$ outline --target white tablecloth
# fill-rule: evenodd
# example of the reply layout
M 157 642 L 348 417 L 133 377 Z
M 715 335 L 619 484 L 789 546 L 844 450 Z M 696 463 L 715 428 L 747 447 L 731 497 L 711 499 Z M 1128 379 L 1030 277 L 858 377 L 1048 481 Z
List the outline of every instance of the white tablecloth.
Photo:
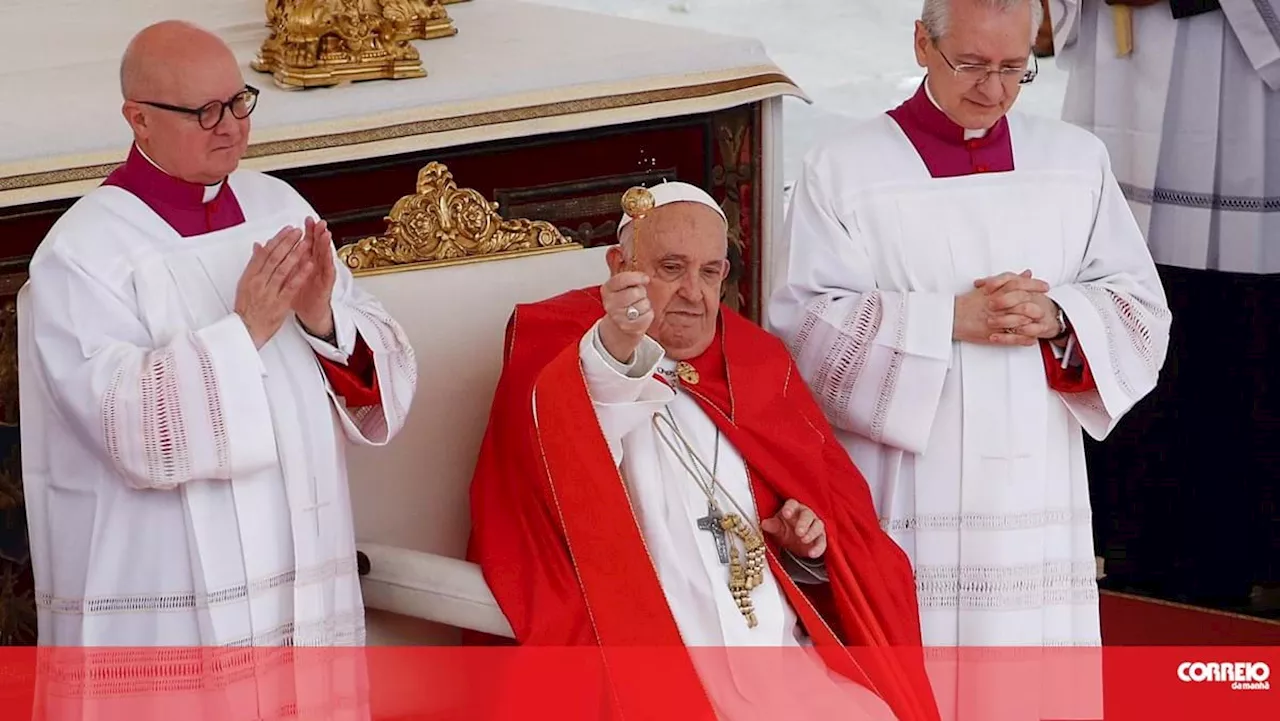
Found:
M 3 0 L 0 4 L 0 26 L 7 28 L 0 69 L 0 96 L 8 106 L 0 116 L 0 207 L 79 195 L 98 183 L 125 155 L 132 136 L 119 111 L 118 61 L 127 41 L 140 27 L 165 18 L 188 19 L 216 32 L 230 43 L 244 65 L 246 81 L 262 90 L 247 166 L 265 170 L 347 160 L 712 110 L 781 95 L 803 95 L 768 58 L 759 41 L 510 0 L 480 0 L 447 6 L 460 32 L 456 37 L 418 42 L 427 78 L 363 83 L 302 91 L 285 91 L 247 65 L 266 36 L 263 0 Z

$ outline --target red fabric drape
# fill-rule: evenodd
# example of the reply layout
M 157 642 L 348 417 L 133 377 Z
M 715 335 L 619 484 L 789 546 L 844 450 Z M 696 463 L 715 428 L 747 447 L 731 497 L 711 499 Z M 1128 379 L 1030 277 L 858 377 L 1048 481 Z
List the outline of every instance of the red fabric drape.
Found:
M 541 303 L 518 307 L 508 326 L 505 361 L 471 490 L 472 534 L 468 557 L 481 565 L 488 583 L 520 643 L 530 645 L 596 645 L 603 649 L 683 645 L 596 418 L 578 360 L 578 341 L 603 313 L 597 289 L 575 291 Z M 693 362 L 702 377 L 690 390 L 747 462 L 761 516 L 772 515 L 785 499 L 796 498 L 823 519 L 828 532 L 827 568 L 831 583 L 801 590 L 777 566 L 778 548 L 771 546 L 771 566 L 822 656 L 831 667 L 880 694 L 903 721 L 940 718 L 924 668 L 914 580 L 907 556 L 880 528 L 867 485 L 835 437 L 781 342 L 728 309 L 723 310 L 717 344 Z M 664 665 L 661 694 L 654 694 L 654 670 L 635 675 L 613 668 L 601 694 L 624 713 L 656 718 L 678 711 L 681 718 L 711 718 L 691 661 Z
M 379 383 L 376 373 L 373 353 L 362 338 L 358 336 L 356 345 L 346 365 L 332 361 L 317 354 L 317 359 L 336 394 L 344 399 L 349 408 L 377 405 L 381 403 Z

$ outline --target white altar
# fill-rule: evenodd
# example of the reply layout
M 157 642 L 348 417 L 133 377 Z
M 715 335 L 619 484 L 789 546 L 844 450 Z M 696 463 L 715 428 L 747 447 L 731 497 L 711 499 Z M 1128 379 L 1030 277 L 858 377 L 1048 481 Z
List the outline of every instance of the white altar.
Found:
M 262 0 L 5 0 L 4 27 L 21 29 L 6 38 L 0 83 L 5 98 L 22 98 L 24 110 L 0 116 L 0 207 L 77 196 L 98 183 L 127 153 L 130 135 L 120 115 L 118 61 L 129 38 L 146 24 L 169 18 L 187 19 L 216 32 L 231 45 L 243 63 L 247 82 L 262 90 L 246 167 L 266 171 L 584 128 L 680 115 L 802 94 L 765 54 L 760 42 L 512 0 L 477 0 L 446 6 L 459 31 L 455 37 L 415 42 L 429 76 L 419 79 L 371 82 L 299 91 L 279 89 L 268 76 L 248 67 L 266 35 Z M 775 107 L 771 124 L 781 122 Z

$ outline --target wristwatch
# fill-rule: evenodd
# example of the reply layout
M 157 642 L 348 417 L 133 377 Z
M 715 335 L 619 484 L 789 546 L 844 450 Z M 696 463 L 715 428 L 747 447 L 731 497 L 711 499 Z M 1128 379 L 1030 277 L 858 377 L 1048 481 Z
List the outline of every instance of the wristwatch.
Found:
M 300 322 L 304 330 L 307 334 L 332 346 L 337 347 L 337 343 L 336 322 L 329 333 L 326 335 L 320 335 L 314 332 L 304 324 Z
M 1063 310 L 1060 306 L 1057 308 L 1056 319 L 1061 331 L 1050 340 L 1060 340 L 1066 337 L 1070 334 L 1071 330 L 1068 320 Z

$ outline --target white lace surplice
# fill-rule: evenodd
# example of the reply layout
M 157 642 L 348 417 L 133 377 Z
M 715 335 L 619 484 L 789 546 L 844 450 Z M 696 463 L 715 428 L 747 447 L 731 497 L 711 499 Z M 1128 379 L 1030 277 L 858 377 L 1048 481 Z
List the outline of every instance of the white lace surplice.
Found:
M 236 285 L 255 242 L 265 242 L 285 225 L 299 226 L 315 212 L 287 185 L 257 173 L 240 172 L 229 179 L 248 221 L 238 227 L 183 239 L 139 200 L 120 188 L 100 187 L 68 211 L 37 253 L 20 307 L 24 469 L 42 645 L 349 645 L 362 643 L 365 634 L 342 443 L 384 444 L 400 429 L 416 382 L 412 351 L 398 327 L 372 298 L 358 289 L 341 263 L 333 301 L 338 347 L 307 336 L 292 319 L 258 352 L 233 309 Z M 382 405 L 350 411 L 336 398 L 316 359 L 316 352 L 344 362 L 359 334 L 374 352 Z
M 1129 408 L 1153 387 L 1166 352 L 1169 318 L 1153 264 L 1097 139 L 1064 123 L 1014 116 L 1009 119 L 1017 171 L 933 179 L 893 119 L 879 117 L 810 153 L 790 209 L 785 263 L 767 316 L 770 327 L 790 343 L 801 370 L 869 483 L 885 528 L 906 549 L 914 564 L 927 646 L 1096 645 L 1100 636 L 1089 501 L 1081 428 L 1102 439 Z M 1052 297 L 1066 310 L 1097 381 L 1098 391 L 1065 396 L 1049 389 L 1040 349 L 961 344 L 951 340 L 954 298 L 983 276 L 1028 269 L 1052 285 Z

